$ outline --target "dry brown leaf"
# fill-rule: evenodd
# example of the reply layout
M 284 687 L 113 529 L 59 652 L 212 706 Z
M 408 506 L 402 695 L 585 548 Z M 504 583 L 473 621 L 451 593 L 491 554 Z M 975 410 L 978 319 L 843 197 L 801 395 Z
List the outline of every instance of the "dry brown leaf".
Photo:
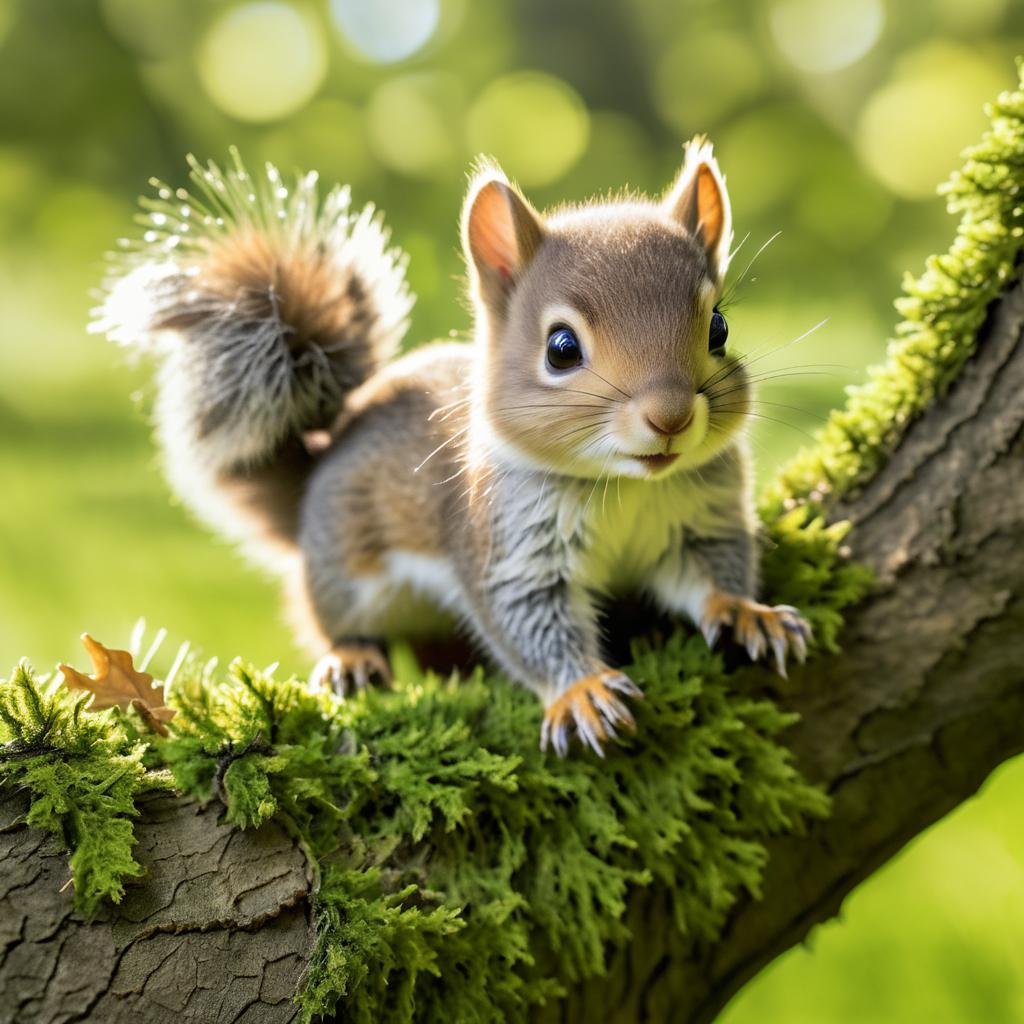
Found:
M 135 670 L 130 652 L 107 648 L 86 633 L 80 637 L 93 664 L 93 674 L 88 676 L 65 664 L 58 665 L 64 682 L 69 689 L 86 690 L 94 695 L 87 711 L 98 712 L 114 706 L 125 708 L 132 706 L 149 727 L 162 735 L 167 735 L 166 723 L 177 713 L 164 704 L 164 686 L 154 686 L 154 677 L 149 673 Z

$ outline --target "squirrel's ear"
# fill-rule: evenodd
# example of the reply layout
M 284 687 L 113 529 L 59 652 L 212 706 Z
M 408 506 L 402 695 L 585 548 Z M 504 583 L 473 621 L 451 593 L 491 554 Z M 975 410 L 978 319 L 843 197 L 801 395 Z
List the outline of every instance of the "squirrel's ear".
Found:
M 724 178 L 712 153 L 712 145 L 703 137 L 697 136 L 687 144 L 684 164 L 674 184 L 664 200 L 664 205 L 674 219 L 701 242 L 707 252 L 709 267 L 713 275 L 721 279 L 726 271 L 732 238 L 731 211 Z
M 528 202 L 504 177 L 499 170 L 491 168 L 480 173 L 472 184 L 463 208 L 462 227 L 463 245 L 481 295 L 494 308 L 503 309 L 510 293 L 543 239 L 544 228 L 540 217 Z

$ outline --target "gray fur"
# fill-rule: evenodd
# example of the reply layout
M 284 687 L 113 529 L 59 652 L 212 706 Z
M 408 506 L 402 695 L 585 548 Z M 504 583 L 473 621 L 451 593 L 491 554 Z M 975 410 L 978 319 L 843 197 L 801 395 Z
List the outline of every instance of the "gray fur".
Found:
M 474 558 L 459 558 L 457 564 L 468 597 L 469 622 L 509 673 L 545 697 L 556 694 L 592 669 L 600 654 L 593 598 L 572 571 L 573 538 L 564 536 L 559 529 L 558 504 L 565 483 L 557 481 L 547 488 L 541 474 L 511 471 L 497 484 L 484 512 L 490 544 L 482 568 Z
M 756 592 L 756 561 L 754 540 L 749 533 L 737 532 L 725 537 L 713 538 L 692 537 L 686 547 L 685 552 L 701 563 L 708 576 L 718 590 L 734 594 L 753 596 Z

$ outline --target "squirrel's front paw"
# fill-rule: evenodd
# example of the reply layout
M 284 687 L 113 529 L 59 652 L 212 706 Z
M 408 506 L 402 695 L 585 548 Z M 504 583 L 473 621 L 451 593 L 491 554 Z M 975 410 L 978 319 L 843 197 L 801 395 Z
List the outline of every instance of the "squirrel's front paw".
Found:
M 805 660 L 808 642 L 812 635 L 811 627 L 795 608 L 789 605 L 767 606 L 748 598 L 719 592 L 711 595 L 706 604 L 700 627 L 709 647 L 713 647 L 724 625 L 731 626 L 735 639 L 745 647 L 750 658 L 755 661 L 770 650 L 778 673 L 785 678 L 787 654 L 791 651 L 801 663 Z
M 560 757 L 566 756 L 573 727 L 581 740 L 603 758 L 602 741 L 617 737 L 616 725 L 632 729 L 635 725 L 633 716 L 618 695 L 636 698 L 642 697 L 642 691 L 625 674 L 609 668 L 603 668 L 595 673 L 578 679 L 545 706 L 540 745 L 542 750 L 547 750 L 549 743 Z
M 343 698 L 376 682 L 382 685 L 390 684 L 392 676 L 389 663 L 380 648 L 371 643 L 337 644 L 330 652 L 321 657 L 309 678 L 309 690 L 315 693 L 327 688 L 338 696 Z

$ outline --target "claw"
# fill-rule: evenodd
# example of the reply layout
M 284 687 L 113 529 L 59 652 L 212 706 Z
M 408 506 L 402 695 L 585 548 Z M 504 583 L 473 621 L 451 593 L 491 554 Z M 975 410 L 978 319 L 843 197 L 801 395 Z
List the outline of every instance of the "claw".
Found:
M 751 632 L 746 642 L 745 647 L 749 657 L 753 661 L 757 661 L 764 651 L 766 646 L 764 638 L 759 632 Z
M 710 646 L 722 626 L 732 623 L 735 640 L 744 646 L 750 659 L 756 662 L 769 652 L 773 666 L 782 677 L 787 677 L 786 660 L 791 651 L 801 664 L 807 656 L 807 642 L 811 639 L 812 631 L 797 609 L 790 605 L 766 606 L 747 598 L 716 592 L 709 597 L 701 624 L 701 629 Z
M 790 636 L 790 646 L 794 653 L 798 661 L 802 664 L 806 661 L 807 649 L 807 644 L 801 631 L 795 631 Z
M 603 682 L 608 688 L 627 696 L 637 698 L 643 698 L 643 692 L 637 684 L 623 673 L 617 672 L 612 672 L 603 678 Z M 621 707 L 625 707 L 617 702 L 616 702 Z
M 721 623 L 717 622 L 706 622 L 700 627 L 704 637 L 709 648 L 714 648 L 721 631 Z
M 367 688 L 375 676 L 386 686 L 391 680 L 390 667 L 385 656 L 376 645 L 367 643 L 338 645 L 320 659 L 310 675 L 308 686 L 310 691 L 315 693 L 327 689 L 340 698 L 344 698 L 359 690 Z
M 785 637 L 781 638 L 774 638 L 770 640 L 770 644 L 773 655 L 777 673 L 784 678 L 787 678 L 786 662 L 787 646 Z
M 608 669 L 603 669 L 594 674 L 582 677 L 566 689 L 546 707 L 541 730 L 540 746 L 543 751 L 550 746 L 559 757 L 564 757 L 568 751 L 571 733 L 574 728 L 580 740 L 600 757 L 604 757 L 603 742 L 618 737 L 617 725 L 630 729 L 636 726 L 630 710 L 616 694 L 631 697 L 642 697 L 642 691 L 624 674 Z

